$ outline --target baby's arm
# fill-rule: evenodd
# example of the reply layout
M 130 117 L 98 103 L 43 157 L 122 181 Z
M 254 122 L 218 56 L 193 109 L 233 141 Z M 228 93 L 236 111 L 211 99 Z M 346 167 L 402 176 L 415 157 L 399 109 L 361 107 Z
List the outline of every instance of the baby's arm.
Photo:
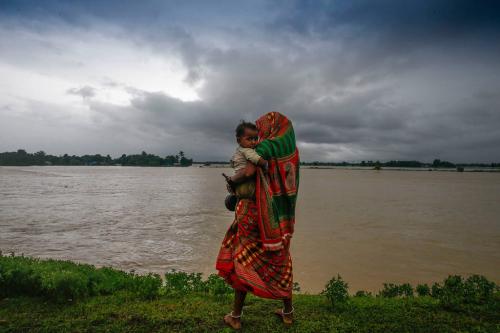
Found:
M 245 158 L 254 164 L 255 164 L 264 168 L 267 168 L 267 161 L 257 154 L 254 149 L 248 148 L 243 148 L 241 149 L 240 150 L 242 154 L 243 154 Z
M 226 178 L 226 179 L 230 185 L 230 186 L 234 187 L 234 183 L 235 184 L 243 182 L 254 175 L 256 171 L 256 168 L 254 164 L 249 161 L 247 161 L 246 167 L 240 170 L 234 175 L 231 177 Z

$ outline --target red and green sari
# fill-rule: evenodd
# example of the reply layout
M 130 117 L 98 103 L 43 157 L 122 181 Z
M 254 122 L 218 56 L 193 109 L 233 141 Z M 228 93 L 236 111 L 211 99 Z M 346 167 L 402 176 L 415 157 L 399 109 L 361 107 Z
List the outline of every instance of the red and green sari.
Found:
M 295 207 L 299 178 L 299 160 L 298 151 L 295 145 L 295 138 L 291 122 L 284 116 L 277 112 L 271 112 L 258 119 L 256 123 L 259 130 L 260 142 L 256 150 L 269 164 L 268 172 L 264 172 L 258 168 L 256 179 L 256 189 L 255 198 L 249 199 L 240 199 L 236 207 L 235 218 L 225 236 L 217 259 L 216 268 L 221 276 L 235 289 L 243 291 L 249 291 L 260 297 L 276 299 L 291 298 L 293 283 L 292 262 L 289 250 L 295 219 Z
M 270 251 L 282 249 L 293 234 L 295 219 L 295 209 L 299 180 L 299 154 L 297 149 L 293 127 L 288 118 L 277 112 L 271 112 L 257 119 L 256 124 L 259 131 L 260 142 L 256 149 L 257 153 L 268 161 L 269 168 L 266 174 L 259 168 L 257 172 L 256 193 L 256 201 L 259 212 L 259 224 L 262 242 L 265 249 Z

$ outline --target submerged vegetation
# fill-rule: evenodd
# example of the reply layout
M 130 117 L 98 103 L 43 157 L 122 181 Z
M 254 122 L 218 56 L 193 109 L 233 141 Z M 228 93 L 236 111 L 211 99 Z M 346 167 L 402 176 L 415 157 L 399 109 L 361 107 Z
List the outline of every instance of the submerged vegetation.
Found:
M 172 271 L 165 274 L 163 279 L 157 274 L 137 275 L 106 267 L 99 268 L 89 265 L 57 260 L 42 260 L 12 255 L 0 257 L 0 332 L 34 331 L 39 332 L 127 331 L 132 332 L 206 332 L 231 331 L 222 324 L 222 316 L 230 311 L 232 300 L 232 289 L 214 273 L 204 280 L 201 274 Z M 327 283 L 320 295 L 294 294 L 295 324 L 287 330 L 271 312 L 282 304 L 276 300 L 263 300 L 249 294 L 242 319 L 245 332 L 471 332 L 498 332 L 500 325 L 500 291 L 496 284 L 482 276 L 474 275 L 464 278 L 460 276 L 450 276 L 441 283 L 430 285 L 418 285 L 415 289 L 409 284 L 386 284 L 376 296 L 366 291 L 359 291 L 349 296 L 348 285 L 339 275 Z M 299 290 L 297 283 L 294 289 Z

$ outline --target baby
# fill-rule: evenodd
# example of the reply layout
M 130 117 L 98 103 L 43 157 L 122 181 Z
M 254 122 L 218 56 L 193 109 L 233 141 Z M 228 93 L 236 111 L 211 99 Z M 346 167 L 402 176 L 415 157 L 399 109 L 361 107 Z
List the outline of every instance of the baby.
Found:
M 267 161 L 265 160 L 255 152 L 255 147 L 257 143 L 258 137 L 258 132 L 255 124 L 247 122 L 242 121 L 236 128 L 236 135 L 237 141 L 239 145 L 234 153 L 230 162 L 235 174 L 239 171 L 245 168 L 247 160 L 251 162 L 256 165 L 266 168 L 267 166 Z
M 230 164 L 234 171 L 234 176 L 229 177 L 223 174 L 233 191 L 234 193 L 234 183 L 238 183 L 244 180 L 243 172 L 248 161 L 265 169 L 267 169 L 268 162 L 257 154 L 254 149 L 257 143 L 258 137 L 258 132 L 255 124 L 243 121 L 236 127 L 236 137 L 239 145 L 236 150 L 231 159 Z

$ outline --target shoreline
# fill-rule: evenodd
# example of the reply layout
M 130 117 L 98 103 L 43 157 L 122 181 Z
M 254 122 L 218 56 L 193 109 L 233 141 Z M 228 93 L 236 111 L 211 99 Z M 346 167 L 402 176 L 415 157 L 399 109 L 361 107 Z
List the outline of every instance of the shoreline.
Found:
M 457 168 L 432 168 L 423 167 L 419 168 L 389 167 L 381 167 L 378 169 L 374 167 L 343 166 L 323 166 L 301 165 L 300 169 L 335 170 L 345 170 L 368 171 L 403 171 L 410 172 L 408 171 L 431 172 L 456 172 L 479 173 L 500 173 L 500 168 L 464 167 L 463 170 L 457 170 Z M 108 167 L 139 168 L 143 167 L 146 168 L 203 168 L 226 169 L 231 168 L 229 164 L 217 164 L 205 165 L 201 162 L 193 162 L 193 166 L 145 166 L 123 165 L 0 165 L 0 168 L 36 167 Z
M 170 273 L 181 273 L 187 275 L 198 276 L 198 279 L 210 278 L 218 274 L 212 273 L 193 272 L 175 269 L 163 272 L 158 272 L 146 270 L 141 270 L 138 274 L 135 269 L 126 270 L 121 268 L 107 265 L 100 265 L 87 262 L 68 259 L 57 259 L 43 256 L 41 257 L 30 255 L 25 255 L 24 253 L 18 254 L 12 251 L 7 252 L 0 250 L 0 286 L 6 281 L 2 279 L 2 269 L 11 268 L 16 264 L 36 270 L 45 265 L 55 265 L 56 271 L 68 269 L 78 271 L 81 267 L 85 267 L 85 272 L 90 271 L 109 270 L 118 274 L 136 276 L 158 276 L 164 281 L 168 280 Z M 500 283 L 494 280 L 489 280 L 482 275 L 473 273 L 464 275 L 464 278 L 475 276 L 480 276 L 489 281 L 500 291 Z M 365 289 L 350 292 L 350 297 L 361 291 L 376 295 L 377 291 L 367 291 Z M 396 285 L 391 281 L 387 281 L 380 284 L 379 294 L 386 285 Z M 294 281 L 294 291 L 300 292 L 300 284 Z M 301 294 L 310 295 L 320 295 L 321 293 L 314 293 L 306 291 Z M 450 276 L 462 276 L 460 275 L 447 275 Z M 423 285 L 428 283 L 419 283 Z M 434 284 L 438 284 L 437 280 Z M 402 283 L 408 285 L 410 283 Z M 325 280 L 325 285 L 328 283 Z
M 372 167 L 368 167 L 330 166 L 317 166 L 301 165 L 300 168 L 303 169 L 331 170 L 339 170 L 374 171 L 403 171 L 410 172 L 408 171 L 429 172 L 457 172 L 490 173 L 500 173 L 500 169 L 490 168 L 466 168 L 462 171 L 457 171 L 457 169 L 447 168 L 410 168 L 388 167 L 381 167 L 380 169 L 376 169 Z M 225 165 L 213 165 L 207 166 L 201 165 L 197 167 L 201 168 L 230 168 L 229 164 Z

